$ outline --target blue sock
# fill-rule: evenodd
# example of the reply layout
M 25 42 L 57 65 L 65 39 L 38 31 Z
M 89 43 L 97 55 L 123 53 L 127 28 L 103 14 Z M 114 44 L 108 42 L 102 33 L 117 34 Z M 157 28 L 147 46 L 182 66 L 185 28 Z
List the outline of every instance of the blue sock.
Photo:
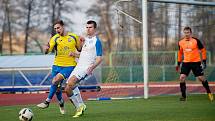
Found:
M 57 93 L 56 91 L 56 96 L 59 102 L 60 100 L 61 102 L 62 96 L 62 90 L 60 89 Z
M 54 95 L 57 89 L 57 85 L 53 84 L 52 84 L 50 88 L 50 91 L 48 96 L 49 100 L 50 98 L 51 100 Z

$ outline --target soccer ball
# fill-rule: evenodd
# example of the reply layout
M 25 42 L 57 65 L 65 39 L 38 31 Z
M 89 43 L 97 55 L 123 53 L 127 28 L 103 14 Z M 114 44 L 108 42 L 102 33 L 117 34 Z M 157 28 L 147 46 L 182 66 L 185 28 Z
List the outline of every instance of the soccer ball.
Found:
M 22 121 L 32 121 L 34 113 L 33 115 L 33 113 L 31 109 L 28 108 L 24 108 L 20 110 L 19 115 L 19 120 Z

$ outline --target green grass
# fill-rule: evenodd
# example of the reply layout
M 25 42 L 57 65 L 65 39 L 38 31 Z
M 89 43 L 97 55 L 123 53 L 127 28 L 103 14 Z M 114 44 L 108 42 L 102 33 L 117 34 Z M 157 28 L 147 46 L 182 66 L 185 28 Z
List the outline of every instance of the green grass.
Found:
M 211 102 L 207 99 L 206 95 L 189 95 L 187 102 L 180 102 L 177 96 L 163 96 L 149 97 L 151 98 L 146 100 L 144 99 L 120 100 L 104 101 L 86 101 L 87 106 L 87 110 L 84 116 L 76 119 L 72 118 L 72 116 L 74 113 L 74 109 L 71 103 L 67 101 L 66 106 L 67 114 L 63 115 L 60 114 L 57 104 L 52 103 L 49 108 L 44 110 L 38 109 L 35 105 L 15 106 L 1 106 L 0 113 L 0 121 L 18 121 L 18 113 L 21 108 L 28 107 L 32 109 L 35 115 L 32 121 L 215 121 L 215 101 Z

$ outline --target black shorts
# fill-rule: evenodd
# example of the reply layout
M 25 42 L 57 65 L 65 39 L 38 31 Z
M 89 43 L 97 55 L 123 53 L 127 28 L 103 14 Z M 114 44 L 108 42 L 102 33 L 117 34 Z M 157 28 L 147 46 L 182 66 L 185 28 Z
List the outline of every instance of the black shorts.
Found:
M 195 77 L 202 76 L 204 75 L 203 68 L 202 70 L 201 62 L 188 62 L 186 63 L 182 63 L 181 72 L 180 74 L 186 74 L 184 75 L 188 76 L 191 70 L 192 70 L 192 71 L 195 76 Z

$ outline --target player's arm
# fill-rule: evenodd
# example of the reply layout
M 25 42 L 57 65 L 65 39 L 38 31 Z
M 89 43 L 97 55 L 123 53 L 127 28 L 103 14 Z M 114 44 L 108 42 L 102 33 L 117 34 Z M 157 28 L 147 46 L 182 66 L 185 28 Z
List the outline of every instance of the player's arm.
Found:
M 195 39 L 197 40 L 197 45 L 199 49 L 201 52 L 202 56 L 202 60 L 205 60 L 205 62 L 207 57 L 206 53 L 206 49 L 205 48 L 199 39 Z
M 80 52 L 78 51 L 74 52 L 70 52 L 69 55 L 70 56 L 72 56 L 78 58 L 80 57 Z
M 203 66 L 205 66 L 203 68 L 205 69 L 206 68 L 206 64 L 207 54 L 205 53 L 207 53 L 205 48 L 199 39 L 195 38 L 197 41 L 197 45 L 200 51 L 201 51 L 202 57 Z
M 99 39 L 96 43 L 96 59 L 95 63 L 91 65 L 88 69 L 87 75 L 88 73 L 88 75 L 92 73 L 92 72 L 102 61 L 103 60 L 102 55 L 102 45 L 100 40 Z
M 81 36 L 78 36 L 74 34 L 73 36 L 74 36 L 76 41 L 76 45 L 75 46 L 78 52 L 80 52 L 82 48 L 82 40 L 85 39 Z
M 178 53 L 177 62 L 176 71 L 179 71 L 181 62 L 182 62 L 183 50 L 180 46 L 179 41 L 178 43 Z
M 79 46 L 79 52 L 80 52 L 84 44 L 85 40 L 86 39 L 82 36 L 79 36 L 79 44 L 78 42 Z
M 82 47 L 80 43 L 80 37 L 75 34 L 71 34 L 70 36 L 74 39 L 76 43 L 75 46 L 75 47 L 77 51 L 75 52 L 71 52 L 70 51 L 69 56 L 73 56 L 74 57 L 79 58 L 81 49 L 82 49 Z
M 102 60 L 102 56 L 97 56 L 96 59 L 95 63 L 90 66 L 87 71 L 87 75 L 88 75 L 92 74 L 93 70 L 101 63 L 103 59 Z
M 44 53 L 46 54 L 50 53 L 48 51 L 50 47 L 49 42 L 44 46 Z
M 55 37 L 55 36 L 51 38 L 49 42 L 45 45 L 44 50 L 45 54 L 46 54 L 50 53 L 53 49 L 56 43 L 56 41 L 58 38 L 59 37 Z

